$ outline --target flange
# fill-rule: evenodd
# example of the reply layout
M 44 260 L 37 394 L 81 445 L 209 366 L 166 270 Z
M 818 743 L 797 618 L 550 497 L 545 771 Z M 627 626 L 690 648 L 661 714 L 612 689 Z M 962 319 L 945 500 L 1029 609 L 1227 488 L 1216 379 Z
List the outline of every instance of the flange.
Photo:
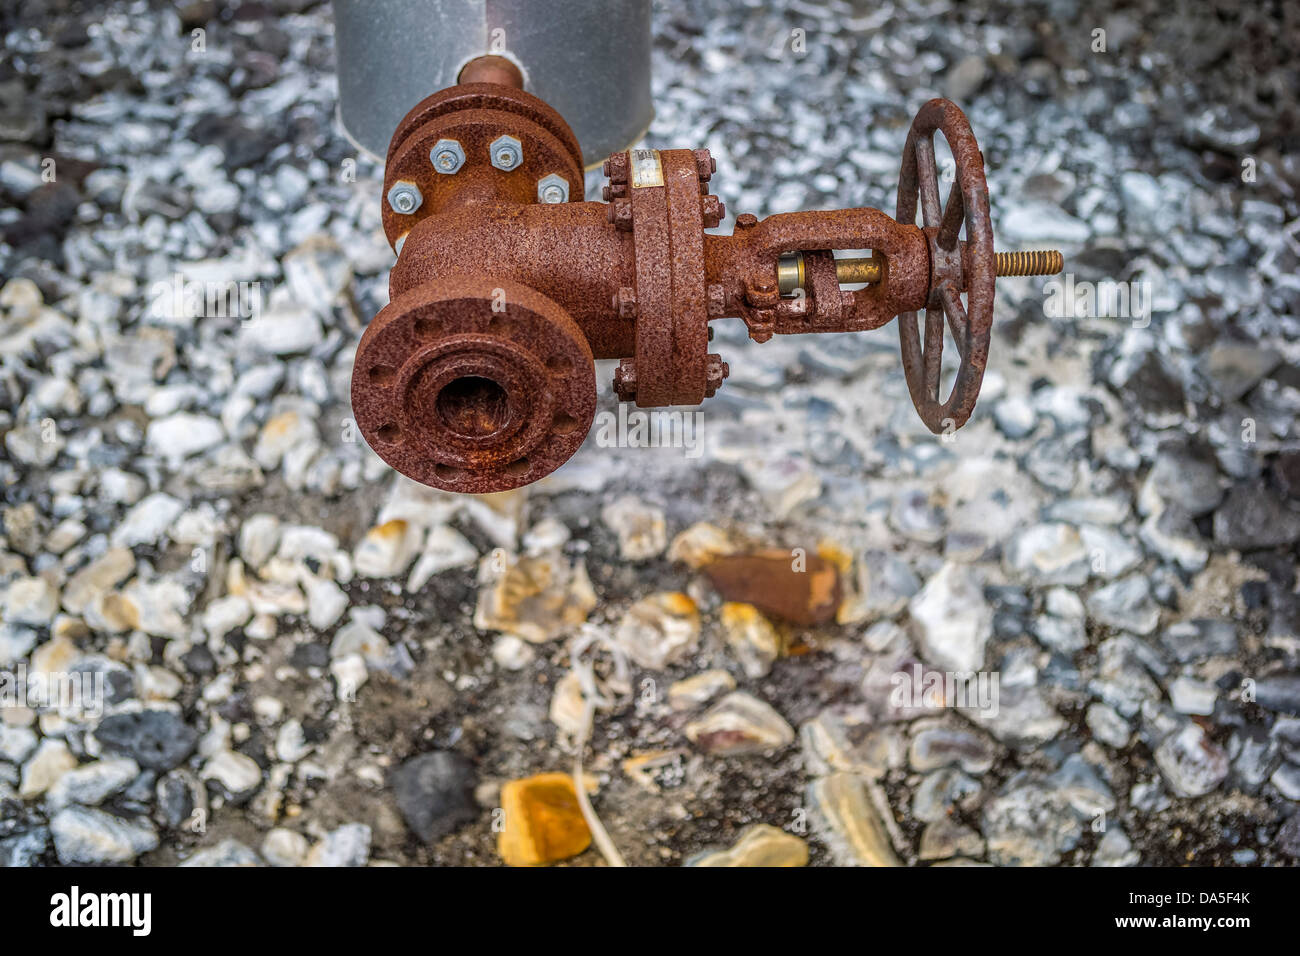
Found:
M 479 278 L 454 277 L 422 284 L 388 304 L 363 333 L 352 377 L 352 409 L 365 440 L 388 464 L 417 481 L 449 491 L 483 493 L 508 490 L 538 480 L 564 463 L 584 441 L 594 415 L 596 400 L 594 360 L 586 338 L 566 311 L 552 300 L 520 284 Z

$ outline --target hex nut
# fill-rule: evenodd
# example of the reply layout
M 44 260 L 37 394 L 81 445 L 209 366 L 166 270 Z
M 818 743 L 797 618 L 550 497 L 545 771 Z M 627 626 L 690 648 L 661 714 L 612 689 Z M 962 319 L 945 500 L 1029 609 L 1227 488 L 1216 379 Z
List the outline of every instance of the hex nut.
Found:
M 430 161 L 435 171 L 441 174 L 454 174 L 464 165 L 466 158 L 464 151 L 460 143 L 453 139 L 439 139 L 430 151 Z
M 513 136 L 503 135 L 492 142 L 489 147 L 491 164 L 495 168 L 505 171 L 513 170 L 521 165 L 523 161 L 522 143 Z
M 396 212 L 403 215 L 413 214 L 422 205 L 423 197 L 421 192 L 416 184 L 406 180 L 402 180 L 395 183 L 390 189 L 387 195 L 388 204 Z
M 537 186 L 538 199 L 540 203 L 549 204 L 566 203 L 569 199 L 569 188 L 568 181 L 556 174 L 549 174 L 539 180 Z

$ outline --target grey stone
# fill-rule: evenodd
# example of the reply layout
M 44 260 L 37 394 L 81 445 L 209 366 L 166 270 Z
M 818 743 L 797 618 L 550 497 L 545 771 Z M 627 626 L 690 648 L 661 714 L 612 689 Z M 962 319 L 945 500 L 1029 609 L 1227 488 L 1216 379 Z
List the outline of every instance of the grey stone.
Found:
M 1273 491 L 1260 481 L 1249 485 L 1234 485 L 1214 515 L 1213 530 L 1215 542 L 1223 547 L 1241 550 L 1250 550 L 1289 545 L 1300 539 L 1300 512 L 1293 510 Z
M 1222 748 L 1208 738 L 1200 726 L 1190 721 L 1168 736 L 1155 750 L 1155 760 L 1171 789 L 1180 796 L 1189 797 L 1201 796 L 1218 787 L 1226 776 L 1229 768 L 1228 757 Z
M 261 866 L 262 862 L 255 851 L 235 839 L 225 839 L 213 846 L 199 850 L 178 865 L 182 867 L 197 868 L 219 868 Z
M 1151 595 L 1149 580 L 1145 576 L 1134 575 L 1105 586 L 1092 593 L 1085 602 L 1090 617 L 1098 623 L 1121 630 L 1131 631 L 1138 634 L 1148 634 L 1155 630 L 1159 622 L 1160 611 Z
M 1063 853 L 1076 847 L 1082 833 L 1082 826 L 1064 793 L 1038 784 L 1029 783 L 995 798 L 983 809 L 982 828 L 987 842 L 990 861 L 1000 865 L 1031 866 L 1046 866 L 1058 863 Z
M 1300 715 L 1300 674 L 1282 674 L 1263 677 L 1257 680 L 1255 686 L 1256 701 L 1260 706 L 1272 711 L 1294 715 Z
M 1210 657 L 1235 655 L 1238 650 L 1237 627 L 1232 621 L 1202 618 L 1173 624 L 1161 633 L 1160 645 L 1179 663 L 1187 663 Z
M 160 709 L 107 716 L 101 721 L 94 735 L 106 749 L 131 757 L 142 767 L 157 771 L 169 770 L 183 762 L 193 751 L 198 739 L 198 733 L 174 713 Z
M 477 775 L 472 764 L 461 755 L 447 751 L 434 751 L 407 760 L 392 774 L 392 788 L 399 809 L 408 826 L 425 844 L 431 844 L 476 818 L 480 811 L 474 797 Z

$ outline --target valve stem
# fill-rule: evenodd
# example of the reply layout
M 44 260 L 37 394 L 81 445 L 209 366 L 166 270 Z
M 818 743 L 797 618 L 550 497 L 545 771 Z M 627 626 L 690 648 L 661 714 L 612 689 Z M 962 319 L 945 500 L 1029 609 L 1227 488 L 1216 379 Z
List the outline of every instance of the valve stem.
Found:
M 1056 250 L 1035 250 L 1033 251 L 999 252 L 995 254 L 995 275 L 999 277 L 1015 277 L 1053 275 L 1063 271 L 1064 263 L 1062 254 Z M 836 276 L 839 284 L 868 283 L 878 282 L 881 278 L 883 259 L 874 255 L 870 257 L 836 259 Z M 790 253 L 780 257 L 778 264 L 778 280 L 781 295 L 793 295 L 795 289 L 804 287 L 806 279 L 802 253 Z

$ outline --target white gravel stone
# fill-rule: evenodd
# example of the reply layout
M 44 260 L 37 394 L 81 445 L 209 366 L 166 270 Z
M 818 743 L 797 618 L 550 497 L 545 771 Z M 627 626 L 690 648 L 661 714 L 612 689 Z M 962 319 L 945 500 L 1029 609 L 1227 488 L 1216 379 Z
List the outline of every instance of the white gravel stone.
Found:
M 277 733 L 276 740 L 276 754 L 279 759 L 288 763 L 295 763 L 307 755 L 313 749 L 306 741 L 304 730 L 300 722 L 294 719 L 290 719 L 283 724 Z
M 1085 243 L 1091 236 L 1091 230 L 1087 224 L 1073 217 L 1054 204 L 1035 200 L 1022 200 L 1006 211 L 1000 218 L 999 231 L 1007 241 L 1025 243 L 1044 243 L 1057 242 L 1065 244 Z
M 272 294 L 270 304 L 263 310 L 261 315 L 242 324 L 238 341 L 241 348 L 278 356 L 288 355 L 309 351 L 321 342 L 324 332 L 320 321 L 312 310 L 291 300 L 277 290 Z
M 248 622 L 252 616 L 252 608 L 250 602 L 244 596 L 230 595 L 210 601 L 203 613 L 202 622 L 205 631 L 210 638 L 219 639 Z
M 15 764 L 21 764 L 35 749 L 37 745 L 37 737 L 34 731 L 26 727 L 10 726 L 0 721 L 0 759 Z
M 950 671 L 975 671 L 983 667 L 985 645 L 992 633 L 993 613 L 971 571 L 964 565 L 946 563 L 910 602 L 909 609 L 921 651 L 925 658 L 936 666 Z
M 350 823 L 342 826 L 328 833 L 321 842 L 311 849 L 305 862 L 307 866 L 318 867 L 355 867 L 364 866 L 369 859 L 371 838 L 371 827 L 358 823 Z
M 240 528 L 239 539 L 239 554 L 250 569 L 260 570 L 276 551 L 281 539 L 281 523 L 279 518 L 271 514 L 259 513 L 246 518 Z
M 434 576 L 457 567 L 468 567 L 478 563 L 479 553 L 470 542 L 456 530 L 444 525 L 437 525 L 430 530 L 419 557 L 412 569 L 406 587 L 407 593 L 417 593 Z
M 332 627 L 342 616 L 349 604 L 349 597 L 334 581 L 309 574 L 303 574 L 301 580 L 307 601 L 309 622 L 315 630 L 322 631 Z
M 493 658 L 499 666 L 509 671 L 520 671 L 535 659 L 535 651 L 528 643 L 513 635 L 502 635 L 494 643 L 492 650 Z
M 261 855 L 271 865 L 277 867 L 295 867 L 304 865 L 309 849 L 309 843 L 306 837 L 295 831 L 278 827 L 268 832 L 261 846 Z
M 59 604 L 58 590 L 43 577 L 24 577 L 11 581 L 0 602 L 0 614 L 7 623 L 44 627 L 49 626 L 58 610 Z
M 1063 523 L 1045 523 L 1030 527 L 1016 534 L 1007 545 L 1004 562 L 1008 571 L 1037 584 L 1059 584 L 1077 586 L 1083 584 L 1089 577 L 1090 569 L 1088 552 L 1082 537 L 1076 529 Z
M 221 443 L 226 436 L 219 421 L 209 416 L 180 412 L 150 422 L 146 435 L 146 443 L 150 453 L 171 461 L 177 461 L 205 451 Z
M 1183 714 L 1208 715 L 1213 713 L 1218 694 L 1217 688 L 1212 684 L 1183 675 L 1171 682 L 1169 686 L 1170 700 L 1175 710 Z
M 130 862 L 141 854 L 155 849 L 158 845 L 158 835 L 152 825 L 145 821 L 136 822 L 120 818 L 97 809 L 73 806 L 59 811 L 50 821 L 50 829 L 59 861 L 65 865 L 82 865 Z
M 370 529 L 357 547 L 353 555 L 353 563 L 357 573 L 366 577 L 381 578 L 393 577 L 404 572 L 420 549 L 423 535 L 422 529 L 401 519 L 395 519 Z
M 248 794 L 261 785 L 262 775 L 260 767 L 247 755 L 234 751 L 227 750 L 219 753 L 210 759 L 203 767 L 201 777 L 205 780 L 217 780 L 233 797 Z
M 77 761 L 62 740 L 48 739 L 42 741 L 38 748 L 23 767 L 19 795 L 24 799 L 32 799 L 43 794 L 56 784 L 63 775 L 77 766 Z
M 143 499 L 130 509 L 112 534 L 112 542 L 115 546 L 130 547 L 142 544 L 157 544 L 185 509 L 184 503 L 166 492 L 156 492 Z
M 63 774 L 47 793 L 47 804 L 54 809 L 73 804 L 96 806 L 109 796 L 127 787 L 140 773 L 140 769 L 134 760 L 127 758 L 107 758 L 77 767 Z

